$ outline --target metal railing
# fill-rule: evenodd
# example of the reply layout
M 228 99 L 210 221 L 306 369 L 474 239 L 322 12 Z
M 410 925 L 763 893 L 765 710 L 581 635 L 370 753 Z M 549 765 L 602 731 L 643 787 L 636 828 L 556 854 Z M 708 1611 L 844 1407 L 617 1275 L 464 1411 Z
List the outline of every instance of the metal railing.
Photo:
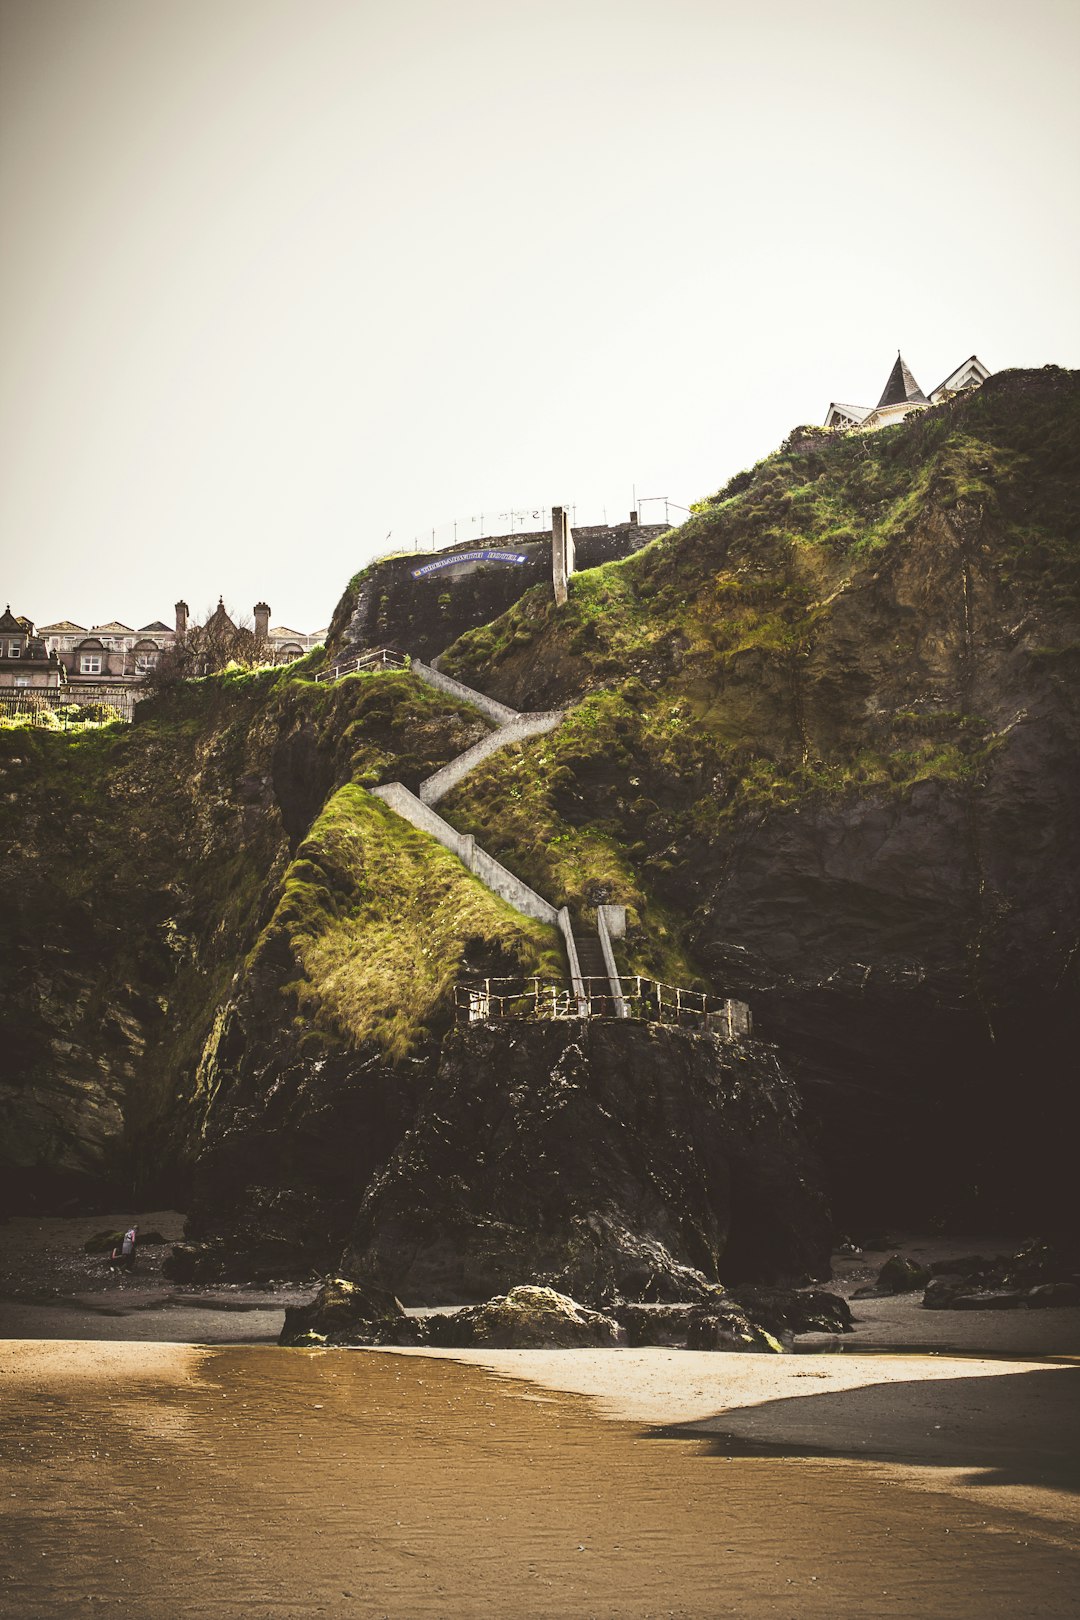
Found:
M 597 1017 L 614 1019 L 620 1017 L 715 1031 L 734 1039 L 750 1035 L 750 1014 L 746 1004 L 634 975 L 616 979 L 589 977 L 580 980 L 580 991 L 570 980 L 556 981 L 535 977 L 520 979 L 489 978 L 455 985 L 455 1017 L 460 1024 L 497 1020 L 549 1020 Z M 628 1010 L 619 1011 L 618 1001 Z
M 146 693 L 136 688 L 103 683 L 98 685 L 75 685 L 56 688 L 0 688 L 0 717 L 51 729 L 132 720 L 134 705 Z
M 326 669 L 315 673 L 312 678 L 317 682 L 337 680 L 349 674 L 387 668 L 400 669 L 409 667 L 410 661 L 409 655 L 387 648 L 368 650 L 349 660 L 337 662 Z

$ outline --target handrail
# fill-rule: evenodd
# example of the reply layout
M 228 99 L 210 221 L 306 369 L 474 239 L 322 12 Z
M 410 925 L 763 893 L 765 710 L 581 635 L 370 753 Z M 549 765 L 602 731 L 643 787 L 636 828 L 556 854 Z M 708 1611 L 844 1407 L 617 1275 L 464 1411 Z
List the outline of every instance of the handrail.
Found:
M 454 986 L 455 1014 L 458 1023 L 488 1022 L 494 1020 L 547 1020 L 589 1017 L 624 1018 L 714 1030 L 735 1039 L 750 1036 L 750 1015 L 746 1004 L 636 975 L 611 980 L 595 976 L 556 981 L 535 976 L 518 979 L 487 978 L 471 983 L 459 983 Z
M 369 650 L 348 661 L 336 663 L 325 670 L 315 673 L 312 678 L 317 682 L 339 679 L 349 674 L 376 668 L 408 668 L 410 661 L 409 656 L 389 648 Z

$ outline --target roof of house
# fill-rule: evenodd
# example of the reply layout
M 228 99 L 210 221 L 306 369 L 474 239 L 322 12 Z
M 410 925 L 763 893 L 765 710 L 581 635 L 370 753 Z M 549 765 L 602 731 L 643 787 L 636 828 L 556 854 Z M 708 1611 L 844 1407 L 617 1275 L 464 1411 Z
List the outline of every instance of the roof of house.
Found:
M 856 421 L 860 421 L 870 414 L 872 407 L 857 405 L 840 402 L 831 402 L 828 409 L 827 415 L 834 411 L 846 414 Z
M 946 388 L 952 386 L 955 378 L 959 375 L 969 366 L 973 364 L 979 367 L 982 372 L 989 376 L 989 370 L 976 354 L 972 354 L 952 370 L 948 375 L 931 393 L 937 393 Z
M 876 408 L 903 403 L 916 403 L 929 404 L 929 400 L 919 387 L 899 352 Z
M 306 638 L 306 632 L 301 632 L 287 627 L 279 626 L 270 628 L 267 633 L 271 638 L 290 639 L 297 639 L 301 640 Z
M 173 627 L 166 624 L 159 620 L 146 625 L 140 628 L 140 634 L 155 633 L 172 633 Z
M 85 633 L 87 628 L 71 621 L 67 620 L 39 627 L 39 634 L 43 635 L 52 634 L 75 633 Z
M 0 619 L 0 632 L 24 634 L 29 634 L 27 623 L 13 615 L 9 603 Z
M 109 623 L 99 624 L 90 627 L 93 634 L 134 634 L 133 628 L 117 621 L 113 621 Z
M 220 595 L 217 607 L 206 623 L 206 628 L 214 627 L 227 628 L 234 631 L 237 627 L 224 606 L 223 599 Z

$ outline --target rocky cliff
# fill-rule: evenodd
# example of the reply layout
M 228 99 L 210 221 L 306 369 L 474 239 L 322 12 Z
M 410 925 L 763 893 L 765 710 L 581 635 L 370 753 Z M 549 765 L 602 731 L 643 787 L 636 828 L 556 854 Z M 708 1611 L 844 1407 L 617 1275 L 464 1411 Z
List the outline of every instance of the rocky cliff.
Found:
M 450 1034 L 452 982 L 465 973 L 561 972 L 558 939 L 500 904 L 450 856 L 363 791 L 391 779 L 411 786 L 479 739 L 485 722 L 403 672 L 314 684 L 310 665 L 186 684 L 139 707 L 137 724 L 80 737 L 1 731 L 3 1167 L 11 1201 L 173 1194 L 193 1201 L 186 1269 L 275 1275 L 334 1262 L 348 1242 L 356 1268 L 457 1294 L 529 1280 L 499 1270 L 489 1239 L 560 1287 L 632 1270 L 629 1257 L 661 1253 L 657 1274 L 813 1270 L 795 1239 L 803 1224 L 820 1253 L 820 1202 L 807 1132 L 827 1159 L 830 1194 L 847 1223 L 1016 1216 L 1033 1227 L 1062 1217 L 1072 1166 L 1065 1119 L 1077 1030 L 1080 683 L 1080 386 L 1055 370 L 998 376 L 979 391 L 874 436 L 802 433 L 641 552 L 577 575 L 561 610 L 543 584 L 448 648 L 444 668 L 516 708 L 568 707 L 560 729 L 488 757 L 439 808 L 541 893 L 588 922 L 604 900 L 629 908 L 623 967 L 745 998 L 772 1053 L 684 1047 L 680 1033 L 571 1028 Z M 785 1210 L 786 1248 L 767 1239 L 771 1210 Z M 359 603 L 354 589 L 339 614 L 343 635 Z
M 760 1027 L 796 1061 L 832 1154 L 834 1188 L 845 1218 L 1006 1216 L 1066 1202 L 1069 1150 L 1057 1127 L 1067 1103 L 1076 1032 L 1080 858 L 1080 387 L 1077 376 L 1053 369 L 996 376 L 980 390 L 881 433 L 846 437 L 807 431 L 706 502 L 683 528 L 632 558 L 575 579 L 564 611 L 534 592 L 502 619 L 459 640 L 442 667 L 507 702 L 574 705 L 567 725 L 532 748 L 527 765 L 494 757 L 445 802 L 445 812 L 496 850 L 516 851 L 532 884 L 582 910 L 605 898 L 629 904 L 633 956 L 671 962 L 752 1002 Z

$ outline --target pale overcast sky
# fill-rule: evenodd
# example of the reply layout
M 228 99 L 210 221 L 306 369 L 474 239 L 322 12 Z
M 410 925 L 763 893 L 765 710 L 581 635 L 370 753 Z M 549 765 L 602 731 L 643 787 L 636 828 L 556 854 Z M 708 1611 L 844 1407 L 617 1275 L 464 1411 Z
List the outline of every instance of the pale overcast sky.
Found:
M 830 399 L 875 403 L 899 346 L 925 390 L 973 351 L 992 367 L 1080 363 L 1077 196 L 1079 4 L 1074 0 L 814 0 L 45 0 L 1 0 L 0 167 L 2 370 L 0 377 L 0 599 L 37 621 L 169 620 L 178 595 L 198 613 L 220 594 L 242 612 L 265 595 L 277 621 L 310 630 L 324 625 L 349 575 L 374 554 L 452 520 L 564 501 L 582 522 L 626 516 L 636 491 L 688 504 L 769 451 L 797 422 L 822 420 Z

